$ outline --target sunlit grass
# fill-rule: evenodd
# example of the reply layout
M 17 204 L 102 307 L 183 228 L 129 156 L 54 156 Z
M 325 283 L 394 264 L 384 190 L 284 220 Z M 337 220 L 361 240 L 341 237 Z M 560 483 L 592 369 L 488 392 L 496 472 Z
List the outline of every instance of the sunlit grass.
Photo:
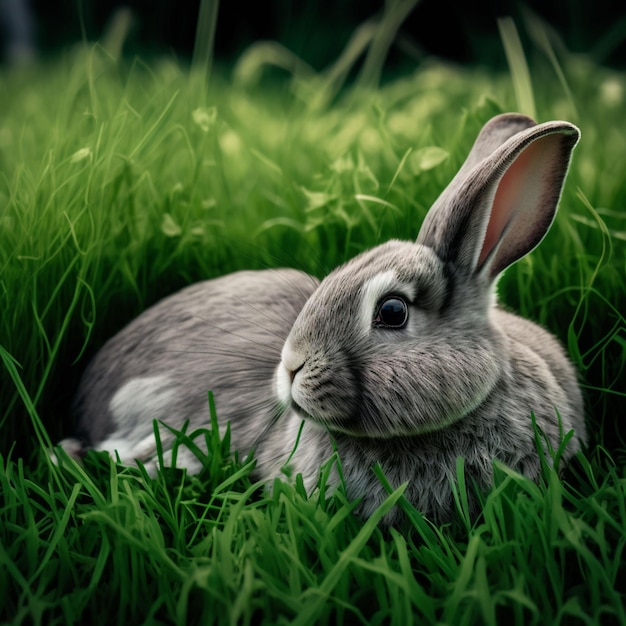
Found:
M 210 440 L 205 472 L 194 478 L 172 469 L 152 479 L 140 468 L 121 468 L 97 455 L 88 455 L 83 468 L 62 457 L 59 468 L 50 462 L 44 446 L 71 431 L 70 397 L 88 359 L 103 341 L 152 302 L 189 282 L 242 268 L 293 266 L 320 276 L 356 253 L 390 237 L 414 238 L 426 210 L 459 166 L 482 123 L 497 112 L 520 109 L 510 77 L 430 63 L 384 87 L 326 92 L 324 102 L 310 96 L 326 77 L 297 73 L 267 89 L 238 72 L 236 84 L 213 73 L 207 86 L 169 60 L 125 65 L 97 48 L 78 49 L 52 64 L 0 75 L 0 351 L 2 364 L 0 418 L 0 621 L 17 624 L 126 623 L 293 623 L 624 624 L 626 524 L 624 446 L 620 435 L 625 389 L 626 176 L 624 170 L 626 81 L 581 59 L 564 60 L 565 90 L 549 59 L 531 72 L 532 101 L 540 121 L 564 117 L 583 130 L 554 227 L 539 249 L 509 270 L 499 287 L 504 304 L 543 324 L 561 338 L 580 371 L 594 446 L 560 478 L 549 469 L 538 486 L 500 466 L 479 520 L 466 520 L 460 498 L 458 525 L 435 528 L 395 492 L 370 521 L 357 520 L 342 492 L 328 500 L 322 467 L 319 491 L 308 497 L 301 486 L 276 483 L 271 495 L 250 479 L 251 461 L 230 456 L 229 445 L 206 431 L 181 435 Z M 381 533 L 376 522 L 395 501 L 406 510 L 411 528 Z

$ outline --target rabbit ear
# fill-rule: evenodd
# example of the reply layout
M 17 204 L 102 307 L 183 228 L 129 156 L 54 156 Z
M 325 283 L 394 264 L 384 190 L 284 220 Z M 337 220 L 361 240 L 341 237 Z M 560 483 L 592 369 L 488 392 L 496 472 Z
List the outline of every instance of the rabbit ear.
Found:
M 570 123 L 558 121 L 536 125 L 531 119 L 521 115 L 507 114 L 492 119 L 481 131 L 464 165 L 427 214 L 416 242 L 433 248 L 444 261 L 454 263 L 460 271 L 469 273 L 484 272 L 493 278 L 536 246 L 549 230 L 555 215 L 572 150 L 579 138 L 579 130 Z

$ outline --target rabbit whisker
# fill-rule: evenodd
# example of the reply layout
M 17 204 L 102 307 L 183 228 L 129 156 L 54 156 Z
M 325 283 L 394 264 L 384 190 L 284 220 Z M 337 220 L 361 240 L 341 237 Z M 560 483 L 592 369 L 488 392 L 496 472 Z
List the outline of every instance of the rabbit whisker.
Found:
M 230 357 L 234 358 L 244 356 L 248 362 L 249 361 L 257 362 L 261 364 L 266 364 L 270 362 L 268 359 L 252 354 L 241 352 L 216 350 L 169 350 L 163 351 L 169 354 L 183 354 L 191 355 L 193 354 L 200 355 Z M 277 351 L 276 356 L 276 364 L 281 356 Z M 246 371 L 243 367 L 241 371 Z

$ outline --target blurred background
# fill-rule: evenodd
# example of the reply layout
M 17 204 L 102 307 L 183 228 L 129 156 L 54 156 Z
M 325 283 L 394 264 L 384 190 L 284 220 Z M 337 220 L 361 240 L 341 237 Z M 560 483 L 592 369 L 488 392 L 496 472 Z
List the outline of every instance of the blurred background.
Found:
M 523 3 L 512 0 L 476 0 L 470 3 L 460 3 L 449 0 L 423 0 L 416 3 L 401 27 L 387 60 L 384 73 L 388 77 L 411 70 L 422 58 L 434 55 L 454 62 L 485 65 L 494 69 L 505 68 L 505 62 L 497 22 L 499 16 L 512 16 L 518 25 L 539 19 L 549 26 L 555 39 L 571 53 L 584 53 L 597 63 L 620 69 L 626 67 L 626 6 L 622 0 L 577 0 L 566 2 L 551 0 L 528 0 Z M 124 44 L 124 54 L 143 56 L 172 54 L 183 62 L 192 57 L 200 0 L 134 0 L 124 3 L 107 0 L 0 0 L 0 19 L 3 61 L 21 62 L 54 54 L 78 41 L 101 39 L 117 10 L 127 6 L 128 36 Z M 380 13 L 385 3 L 373 0 L 266 0 L 262 2 L 219 2 L 214 48 L 214 62 L 227 68 L 251 42 L 267 39 L 278 41 L 316 70 L 321 70 L 337 58 L 357 26 Z

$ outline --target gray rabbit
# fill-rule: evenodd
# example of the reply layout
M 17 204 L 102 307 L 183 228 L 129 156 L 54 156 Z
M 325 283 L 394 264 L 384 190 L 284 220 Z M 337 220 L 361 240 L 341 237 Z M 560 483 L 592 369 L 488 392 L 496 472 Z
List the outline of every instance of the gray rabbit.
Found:
M 242 453 L 255 452 L 257 477 L 268 481 L 286 471 L 301 473 L 306 487 L 314 490 L 320 467 L 337 449 L 349 498 L 359 498 L 358 513 L 368 517 L 387 495 L 371 467 L 378 462 L 393 487 L 407 482 L 406 498 L 437 523 L 452 519 L 455 508 L 451 487 L 458 457 L 464 457 L 466 480 L 488 490 L 494 458 L 536 480 L 541 468 L 531 414 L 551 446 L 557 449 L 565 433 L 574 430 L 563 455 L 567 461 L 586 441 L 582 399 L 575 370 L 557 341 L 542 328 L 496 306 L 495 285 L 502 271 L 537 246 L 553 222 L 578 128 L 561 120 L 539 124 L 517 113 L 494 117 L 482 129 L 464 165 L 428 212 L 416 242 L 393 240 L 361 253 L 321 281 L 293 269 L 244 271 L 190 286 L 151 307 L 105 344 L 85 372 L 75 400 L 78 435 L 60 444 L 75 457 L 91 448 L 117 454 L 124 464 L 139 460 L 155 472 L 157 463 L 153 419 L 179 429 L 187 419 L 193 427 L 209 425 L 208 389 L 214 391 L 220 424 L 231 423 L 232 445 Z M 187 449 L 178 449 L 177 464 L 198 472 L 201 462 Z M 161 426 L 161 437 L 167 454 L 172 446 L 172 434 Z M 392 512 L 387 521 L 398 522 L 400 512 Z M 468 493 L 473 511 L 478 507 L 473 493 Z

